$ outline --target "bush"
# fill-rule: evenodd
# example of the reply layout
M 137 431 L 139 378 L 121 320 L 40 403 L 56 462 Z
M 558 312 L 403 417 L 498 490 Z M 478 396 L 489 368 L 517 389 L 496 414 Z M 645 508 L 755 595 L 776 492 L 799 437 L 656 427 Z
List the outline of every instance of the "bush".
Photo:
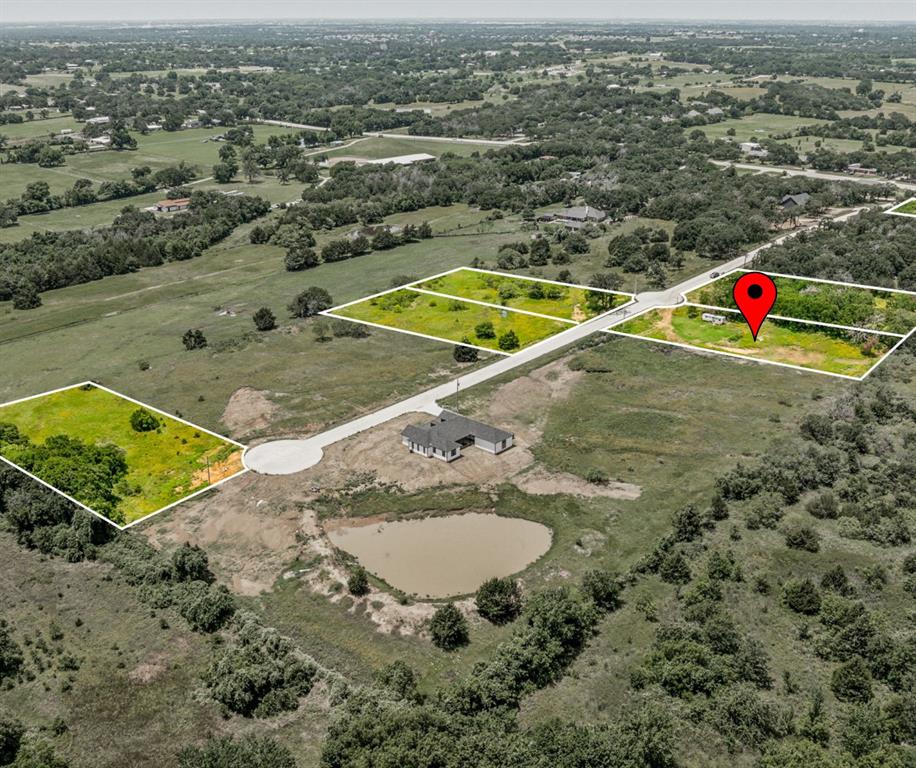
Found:
M 821 596 L 818 589 L 808 578 L 802 581 L 793 580 L 786 583 L 783 592 L 783 600 L 786 606 L 796 612 L 806 615 L 814 615 L 819 612 L 821 604 Z
M 331 322 L 331 332 L 336 337 L 365 338 L 369 337 L 371 332 L 369 327 L 363 324 L 340 319 L 336 319 Z
M 199 547 L 186 542 L 172 553 L 171 562 L 172 577 L 178 582 L 193 581 L 199 581 L 210 583 L 214 581 L 214 577 L 209 568 L 208 558 L 204 550 Z
M 160 422 L 157 417 L 145 408 L 141 408 L 136 410 L 131 414 L 130 423 L 133 430 L 137 432 L 147 432 L 154 431 L 160 427 Z
M 598 485 L 604 485 L 608 483 L 609 479 L 608 473 L 599 468 L 591 468 L 586 473 L 585 478 L 587 482 Z
M 37 291 L 31 286 L 26 286 L 18 291 L 13 297 L 13 308 L 19 310 L 26 310 L 38 308 L 42 305 L 42 301 Z
M 512 329 L 499 336 L 498 341 L 499 350 L 508 351 L 516 349 L 521 345 L 517 335 Z
M 819 552 L 819 536 L 813 529 L 807 526 L 799 525 L 795 525 L 786 530 L 785 535 L 785 541 L 787 546 L 791 548 L 803 550 L 814 553 Z
M 834 670 L 831 679 L 831 690 L 838 699 L 845 702 L 862 703 L 870 701 L 872 697 L 872 676 L 866 664 L 860 656 L 854 656 Z
M 22 725 L 18 721 L 0 717 L 0 766 L 5 766 L 13 762 L 19 749 L 20 744 L 25 731 Z
M 467 337 L 463 337 L 462 344 L 456 345 L 453 349 L 453 357 L 456 362 L 463 363 L 467 363 L 476 362 L 479 357 L 477 349 L 469 345 L 470 341 Z
M 482 584 L 476 594 L 476 604 L 479 614 L 492 623 L 499 625 L 507 623 L 515 619 L 521 611 L 522 601 L 521 589 L 517 581 L 511 578 L 491 578 Z
M 333 306 L 333 300 L 329 293 L 324 289 L 316 286 L 312 286 L 296 296 L 288 306 L 289 311 L 293 317 L 304 318 L 310 317 L 330 308 Z
M 223 586 L 214 586 L 202 581 L 191 581 L 176 585 L 175 594 L 178 612 L 188 623 L 193 630 L 200 632 L 213 632 L 221 628 L 235 612 L 235 602 L 231 593 Z
M 268 307 L 262 307 L 255 312 L 253 316 L 253 321 L 255 326 L 258 331 L 269 331 L 276 328 L 276 319 L 274 314 Z
M 820 519 L 836 519 L 839 513 L 839 505 L 833 493 L 828 491 L 815 497 L 807 502 L 806 509 L 813 517 Z
M 474 333 L 477 338 L 482 339 L 488 339 L 495 338 L 496 335 L 493 323 L 490 321 L 485 321 L 476 325 Z
M 454 604 L 449 602 L 436 610 L 430 621 L 429 627 L 433 643 L 439 648 L 446 651 L 454 650 L 468 643 L 468 627 L 467 620 Z
M 187 351 L 205 348 L 208 343 L 206 338 L 200 329 L 187 330 L 181 339 Z
M 598 569 L 592 569 L 585 573 L 582 580 L 582 591 L 595 605 L 607 611 L 613 611 L 619 607 L 621 587 L 615 574 L 609 571 Z
M 297 768 L 296 761 L 288 750 L 270 736 L 258 736 L 249 734 L 236 739 L 229 737 L 211 737 L 202 747 L 189 747 L 181 751 L 178 756 L 178 768 Z
M 658 572 L 663 581 L 676 584 L 685 584 L 690 581 L 691 575 L 689 566 L 685 558 L 679 551 L 673 550 L 667 554 L 661 562 Z
M 318 266 L 319 262 L 318 257 L 312 248 L 299 246 L 295 246 L 288 249 L 284 259 L 284 264 L 286 271 L 294 272 Z
M 367 570 L 360 566 L 356 566 L 351 572 L 348 579 L 348 590 L 352 595 L 360 597 L 369 593 L 370 589 Z

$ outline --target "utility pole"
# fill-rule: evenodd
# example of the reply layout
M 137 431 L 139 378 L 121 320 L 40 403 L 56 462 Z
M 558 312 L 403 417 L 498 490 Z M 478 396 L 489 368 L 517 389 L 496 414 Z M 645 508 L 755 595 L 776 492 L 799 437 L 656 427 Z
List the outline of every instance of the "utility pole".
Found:
M 208 456 L 206 457 L 207 465 L 208 481 L 208 485 L 213 484 L 211 483 L 210 464 L 210 460 Z

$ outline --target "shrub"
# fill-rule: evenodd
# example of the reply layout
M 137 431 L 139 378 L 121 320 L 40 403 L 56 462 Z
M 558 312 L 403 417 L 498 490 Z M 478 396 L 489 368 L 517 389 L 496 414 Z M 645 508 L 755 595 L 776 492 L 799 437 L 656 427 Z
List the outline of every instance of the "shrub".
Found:
M 592 468 L 587 471 L 585 479 L 590 483 L 600 485 L 604 485 L 608 483 L 609 479 L 607 472 L 598 468 Z
M 176 585 L 175 596 L 178 612 L 188 623 L 193 630 L 200 632 L 214 632 L 222 627 L 235 611 L 235 602 L 233 597 L 224 586 L 214 586 L 202 581 L 191 581 Z
M 492 321 L 485 321 L 476 325 L 474 333 L 477 338 L 482 339 L 488 339 L 495 338 L 496 334 Z
M 197 329 L 187 330 L 181 339 L 187 351 L 205 348 L 208 345 L 207 340 L 201 330 Z
M 288 249 L 284 259 L 284 266 L 287 271 L 299 271 L 318 266 L 319 260 L 317 254 L 310 247 L 295 246 Z
M 468 625 L 465 617 L 451 601 L 437 609 L 430 621 L 429 627 L 433 643 L 440 649 L 448 651 L 456 649 L 468 643 Z
M 600 569 L 592 569 L 585 573 L 582 580 L 582 591 L 595 605 L 607 611 L 613 611 L 619 607 L 621 587 L 614 573 Z
M 20 289 L 13 297 L 13 308 L 19 310 L 26 310 L 38 308 L 42 305 L 42 301 L 37 291 L 30 284 Z
M 249 734 L 236 739 L 229 737 L 212 737 L 202 746 L 183 749 L 178 756 L 178 768 L 297 768 L 296 761 L 289 751 L 270 736 L 258 736 Z
M 6 766 L 13 762 L 17 754 L 23 736 L 25 731 L 21 723 L 15 720 L 0 717 L 0 766 Z
M 363 324 L 340 319 L 336 319 L 331 322 L 331 331 L 335 337 L 366 338 L 370 336 L 370 328 Z
M 794 549 L 799 549 L 814 553 L 819 551 L 819 536 L 813 529 L 807 526 L 799 525 L 794 525 L 785 531 L 785 541 L 787 546 Z
M 807 615 L 816 615 L 820 609 L 821 603 L 821 596 L 818 589 L 808 578 L 802 581 L 794 580 L 788 582 L 784 585 L 783 598 L 785 605 L 795 612 Z
M 160 427 L 160 422 L 157 417 L 145 408 L 141 408 L 136 410 L 131 414 L 130 423 L 133 430 L 137 432 L 147 432 L 154 431 Z
M 466 336 L 462 338 L 462 344 L 455 345 L 453 349 L 453 357 L 456 362 L 467 363 L 475 362 L 479 359 L 478 350 L 469 345 L 471 341 Z
M 199 547 L 186 542 L 172 553 L 171 562 L 172 577 L 177 581 L 199 581 L 210 583 L 214 581 L 214 577 L 209 568 L 208 557 L 204 550 Z
M 664 558 L 661 562 L 658 572 L 663 581 L 670 583 L 676 583 L 685 584 L 690 581 L 691 575 L 690 569 L 688 564 L 681 552 L 672 549 Z
M 498 346 L 500 350 L 507 351 L 513 350 L 518 348 L 520 344 L 517 334 L 512 329 L 498 336 Z
M 253 316 L 253 321 L 257 330 L 262 332 L 272 330 L 276 328 L 276 319 L 274 314 L 268 307 L 262 307 L 255 312 Z
M 834 670 L 831 679 L 831 690 L 838 699 L 845 702 L 864 703 L 870 701 L 872 697 L 872 676 L 866 664 L 860 656 L 854 656 Z
M 363 596 L 369 593 L 370 589 L 367 570 L 360 566 L 356 566 L 351 572 L 348 579 L 348 591 L 355 596 Z
M 482 584 L 476 594 L 476 602 L 478 613 L 489 621 L 495 624 L 505 624 L 515 619 L 521 611 L 522 599 L 521 590 L 517 581 L 511 578 L 491 578 Z
M 820 519 L 835 519 L 839 513 L 839 505 L 836 498 L 832 492 L 827 491 L 809 500 L 806 505 L 806 510 L 814 517 Z
M 690 542 L 697 538 L 702 533 L 702 520 L 700 515 L 693 505 L 689 505 L 676 512 L 673 519 L 675 540 L 681 542 Z

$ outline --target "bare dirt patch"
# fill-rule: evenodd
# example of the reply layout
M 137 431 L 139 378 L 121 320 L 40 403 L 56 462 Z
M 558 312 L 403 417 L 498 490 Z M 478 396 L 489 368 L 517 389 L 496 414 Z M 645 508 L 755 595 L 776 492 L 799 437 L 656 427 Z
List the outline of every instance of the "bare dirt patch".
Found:
M 269 427 L 278 410 L 278 406 L 269 399 L 267 392 L 247 387 L 242 387 L 234 392 L 230 398 L 223 413 L 221 420 L 229 429 L 234 436 L 240 438 L 265 429 Z
M 540 467 L 536 467 L 511 479 L 518 488 L 530 494 L 539 495 L 565 494 L 590 498 L 598 497 L 631 500 L 639 498 L 641 494 L 641 486 L 620 482 L 609 482 L 601 484 L 591 483 L 571 473 L 557 472 L 550 472 Z

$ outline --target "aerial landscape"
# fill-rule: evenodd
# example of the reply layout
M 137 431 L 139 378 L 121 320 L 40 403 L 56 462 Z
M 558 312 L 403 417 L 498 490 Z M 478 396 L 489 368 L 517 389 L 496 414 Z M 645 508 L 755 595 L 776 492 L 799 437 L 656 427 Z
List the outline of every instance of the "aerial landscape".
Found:
M 647 2 L 643 11 L 615 1 L 565 11 L 538 1 L 386 6 L 227 2 L 38 4 L 10 0 L 0 6 L 0 649 L 0 768 L 916 768 L 916 9 L 911 0 L 853 3 Z

